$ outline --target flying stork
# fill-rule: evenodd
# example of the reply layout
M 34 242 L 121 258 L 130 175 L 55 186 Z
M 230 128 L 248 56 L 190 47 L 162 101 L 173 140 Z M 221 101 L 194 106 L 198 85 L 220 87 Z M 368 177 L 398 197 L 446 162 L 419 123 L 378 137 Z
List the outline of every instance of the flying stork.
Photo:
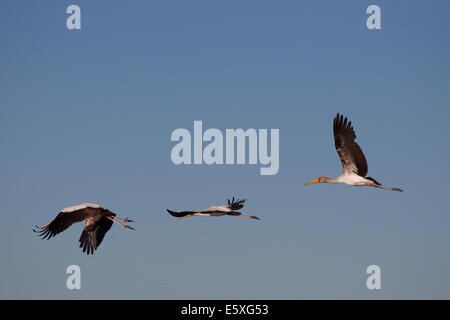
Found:
M 255 216 L 246 216 L 241 213 L 236 211 L 244 207 L 244 202 L 247 200 L 241 200 L 237 199 L 235 202 L 234 196 L 231 202 L 228 198 L 228 204 L 220 206 L 213 206 L 209 208 L 203 210 L 185 211 L 177 212 L 167 209 L 168 213 L 175 217 L 180 219 L 192 216 L 221 216 L 226 215 L 237 216 L 246 218 L 259 220 L 259 218 Z
M 383 186 L 373 178 L 369 177 L 365 177 L 368 170 L 367 161 L 359 145 L 354 141 L 356 137 L 351 121 L 338 113 L 333 122 L 333 128 L 336 150 L 341 160 L 343 168 L 343 173 L 335 179 L 322 176 L 317 179 L 305 184 L 306 185 L 317 183 L 342 183 L 354 186 L 369 186 L 392 191 L 398 191 L 403 192 L 403 190 L 396 188 L 391 188 Z
M 111 227 L 114 222 L 128 229 L 136 230 L 130 226 L 121 223 L 120 221 L 128 223 L 134 221 L 116 217 L 116 214 L 105 208 L 97 204 L 89 203 L 85 203 L 73 206 L 62 209 L 55 219 L 41 228 L 37 226 L 38 230 L 32 230 L 44 239 L 49 239 L 64 231 L 74 223 L 80 222 L 86 220 L 85 228 L 84 228 L 79 240 L 80 246 L 88 255 L 93 253 L 101 243 L 105 235 Z

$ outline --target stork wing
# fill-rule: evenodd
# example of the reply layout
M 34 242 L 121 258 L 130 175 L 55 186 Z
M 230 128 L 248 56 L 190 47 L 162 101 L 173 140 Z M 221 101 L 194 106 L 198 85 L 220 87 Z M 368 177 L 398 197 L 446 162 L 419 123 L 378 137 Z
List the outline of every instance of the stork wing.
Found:
M 96 204 L 86 203 L 74 206 L 65 208 L 57 215 L 55 219 L 43 227 L 38 230 L 32 230 L 37 233 L 44 239 L 49 239 L 62 232 L 75 223 L 82 221 L 88 217 L 94 212 L 99 210 L 104 211 L 102 207 Z
M 103 240 L 105 235 L 112 225 L 113 221 L 103 216 L 99 220 L 85 227 L 83 231 L 79 240 L 80 244 L 80 248 L 83 248 L 83 252 L 85 252 L 89 255 L 94 253 Z M 115 215 L 113 212 L 112 214 L 114 217 Z
M 336 150 L 341 160 L 344 172 L 345 173 L 354 173 L 365 178 L 368 170 L 367 161 L 360 147 L 354 140 L 356 135 L 350 121 L 348 120 L 338 113 L 334 119 L 333 128 Z
M 62 232 L 75 223 L 82 221 L 88 217 L 89 213 L 87 210 L 84 209 L 71 212 L 61 212 L 57 215 L 55 219 L 45 226 L 38 230 L 32 230 L 37 233 L 44 239 L 49 239 Z
M 245 203 L 246 199 L 241 200 L 237 199 L 236 202 L 234 196 L 231 202 L 229 198 L 227 207 L 231 209 L 232 210 L 238 210 L 244 207 L 244 204 L 242 203 Z

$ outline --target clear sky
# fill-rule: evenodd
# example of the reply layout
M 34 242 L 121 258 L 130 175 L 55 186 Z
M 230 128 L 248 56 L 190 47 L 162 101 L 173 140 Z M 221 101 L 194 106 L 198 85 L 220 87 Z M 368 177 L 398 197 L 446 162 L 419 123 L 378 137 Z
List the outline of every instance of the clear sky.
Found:
M 2 0 L 0 6 L 0 206 L 2 229 L 0 233 L 0 298 L 49 299 L 271 299 L 352 298 L 371 299 L 450 298 L 450 213 L 449 209 L 450 115 L 450 2 L 446 1 L 81 1 L 28 1 Z M 171 132 L 179 127 L 192 131 L 194 120 L 202 120 L 204 129 L 263 128 L 280 130 L 280 168 L 277 175 L 261 176 L 256 165 L 174 165 L 171 160 Z M 93 257 L 83 254 L 77 243 L 84 225 L 78 223 L 49 241 L 41 241 L 31 228 L 51 221 L 62 208 L 85 202 L 99 203 L 120 215 L 135 220 L 136 232 L 114 225 Z M 332 120 L 338 111 L 351 119 L 369 164 L 369 175 L 388 186 L 402 187 L 405 193 L 337 185 L 302 185 L 320 176 L 337 177 L 342 171 L 332 136 Z M 164 209 L 189 210 L 223 204 L 232 196 L 248 199 L 243 213 L 261 217 L 260 222 L 232 217 L 174 219 Z M 66 29 L 66 8 L 73 3 L 81 6 L 81 30 Z M 366 8 L 373 3 L 381 7 L 381 30 L 366 29 Z M 66 267 L 73 264 L 81 266 L 81 290 L 66 289 Z M 366 267 L 377 264 L 381 269 L 381 290 L 366 289 Z

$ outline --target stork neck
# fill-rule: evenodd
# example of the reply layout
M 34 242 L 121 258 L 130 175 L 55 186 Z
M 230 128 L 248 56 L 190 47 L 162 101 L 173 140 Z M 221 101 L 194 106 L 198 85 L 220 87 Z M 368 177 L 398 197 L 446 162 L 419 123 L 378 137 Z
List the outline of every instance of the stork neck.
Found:
M 340 182 L 339 179 L 340 178 L 332 178 L 324 177 L 322 182 L 327 183 L 335 184 Z

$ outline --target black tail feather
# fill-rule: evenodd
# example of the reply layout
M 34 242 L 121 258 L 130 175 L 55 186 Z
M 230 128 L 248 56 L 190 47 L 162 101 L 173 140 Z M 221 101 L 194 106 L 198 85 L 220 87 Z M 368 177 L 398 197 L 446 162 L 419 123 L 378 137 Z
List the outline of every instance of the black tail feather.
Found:
M 371 180 L 372 181 L 376 184 L 379 185 L 383 185 L 377 181 L 373 178 L 371 177 L 366 177 L 365 179 Z

